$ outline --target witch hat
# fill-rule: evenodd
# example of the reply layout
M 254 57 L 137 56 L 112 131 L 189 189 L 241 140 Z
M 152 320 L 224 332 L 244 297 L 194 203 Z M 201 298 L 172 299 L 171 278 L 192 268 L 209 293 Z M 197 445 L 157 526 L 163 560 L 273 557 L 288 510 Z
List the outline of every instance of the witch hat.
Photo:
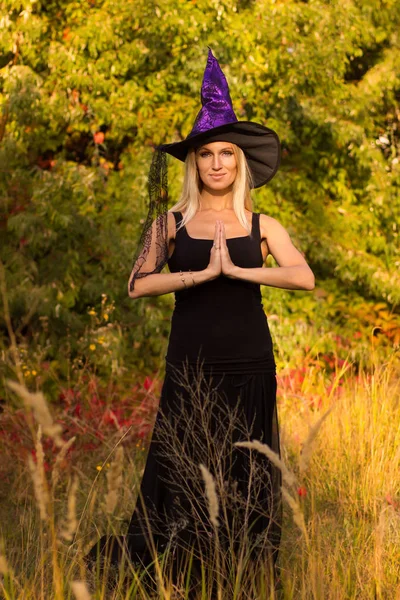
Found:
M 188 136 L 182 141 L 158 146 L 158 149 L 184 161 L 190 148 L 199 146 L 208 142 L 225 141 L 233 143 L 240 147 L 244 152 L 252 175 L 254 188 L 260 187 L 272 179 L 278 169 L 280 162 L 280 143 L 279 138 L 275 131 L 258 123 L 247 121 L 238 121 L 233 109 L 227 81 L 217 60 L 209 49 L 208 57 L 201 90 L 201 97 L 202 107 L 197 116 L 193 127 Z

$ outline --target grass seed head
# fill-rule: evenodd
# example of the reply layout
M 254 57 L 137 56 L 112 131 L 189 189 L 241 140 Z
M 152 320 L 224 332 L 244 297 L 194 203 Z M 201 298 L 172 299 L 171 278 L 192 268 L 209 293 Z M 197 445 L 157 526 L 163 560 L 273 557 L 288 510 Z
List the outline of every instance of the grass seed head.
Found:
M 37 504 L 40 513 L 40 517 L 43 521 L 47 521 L 48 517 L 48 511 L 49 497 L 44 479 L 42 470 L 35 463 L 31 455 L 28 455 L 28 466 L 31 473 L 32 480 L 34 485 L 34 491 Z
M 71 587 L 76 599 L 77 600 L 91 600 L 91 596 L 84 581 L 75 581 L 71 582 Z
M 218 518 L 219 510 L 218 498 L 217 496 L 215 482 L 213 477 L 203 463 L 199 465 L 205 484 L 205 489 L 206 495 L 208 499 L 210 521 L 215 527 L 219 526 Z
M 117 448 L 114 461 L 111 464 L 106 476 L 107 476 L 107 492 L 105 498 L 103 507 L 107 514 L 112 514 L 116 507 L 118 500 L 118 496 L 123 480 L 124 449 L 121 445 Z
M 61 464 L 65 458 L 67 453 L 69 449 L 76 440 L 76 436 L 74 436 L 62 445 L 61 449 L 56 458 L 52 472 L 52 483 L 53 491 L 56 487 L 59 479 L 60 469 Z
M 54 423 L 46 401 L 42 392 L 32 393 L 25 386 L 11 380 L 6 379 L 6 382 L 9 387 L 20 396 L 26 408 L 32 408 L 36 422 L 41 425 L 44 434 L 45 434 L 52 438 L 57 447 L 62 447 L 64 443 L 61 437 L 62 429 L 61 425 Z
M 235 442 L 235 446 L 243 447 L 256 450 L 266 455 L 273 465 L 279 468 L 282 474 L 283 480 L 290 486 L 297 486 L 297 481 L 296 476 L 288 469 L 277 453 L 276 453 L 266 444 L 262 443 L 258 440 L 253 439 L 251 442 Z
M 283 497 L 288 504 L 292 511 L 293 521 L 299 528 L 302 532 L 306 540 L 308 540 L 308 535 L 303 513 L 301 507 L 299 503 L 289 492 L 283 485 L 281 488 Z
M 79 477 L 75 476 L 72 482 L 69 492 L 68 497 L 68 501 L 67 516 L 64 528 L 60 532 L 60 537 L 67 541 L 72 541 L 75 532 L 77 527 L 76 508 L 76 497 L 78 486 L 78 478 Z
M 31 455 L 28 456 L 28 466 L 33 480 L 35 496 L 41 519 L 46 522 L 48 515 L 48 509 L 50 500 L 44 466 L 44 451 L 42 443 L 42 429 L 40 423 L 38 427 L 37 438 L 35 443 L 36 455 L 36 465 Z
M 4 554 L 0 553 L 0 575 L 6 575 L 10 573 L 10 569 L 6 558 Z

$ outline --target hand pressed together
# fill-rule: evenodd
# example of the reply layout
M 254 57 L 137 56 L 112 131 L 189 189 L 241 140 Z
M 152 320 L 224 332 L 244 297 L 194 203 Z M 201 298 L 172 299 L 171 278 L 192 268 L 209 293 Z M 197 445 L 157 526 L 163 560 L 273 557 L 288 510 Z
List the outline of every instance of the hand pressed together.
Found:
M 215 227 L 215 232 L 213 244 L 210 255 L 209 269 L 214 277 L 217 277 L 222 274 L 230 278 L 235 267 L 235 266 L 230 257 L 230 256 L 226 241 L 226 235 L 224 223 L 217 219 Z

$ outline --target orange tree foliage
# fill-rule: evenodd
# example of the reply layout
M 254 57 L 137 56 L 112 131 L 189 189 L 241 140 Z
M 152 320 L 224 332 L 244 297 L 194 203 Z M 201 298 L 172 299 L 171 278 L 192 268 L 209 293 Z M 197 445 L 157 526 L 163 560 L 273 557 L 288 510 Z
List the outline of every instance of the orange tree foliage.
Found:
M 400 4 L 394 0 L 299 1 L 289 0 L 84 0 L 74 1 L 6 0 L 1 3 L 0 34 L 0 125 L 1 259 L 6 271 L 7 292 L 12 323 L 20 343 L 35 346 L 42 359 L 49 360 L 61 377 L 66 376 L 64 356 L 92 355 L 95 347 L 102 350 L 98 363 L 103 374 L 132 366 L 150 373 L 165 353 L 173 295 L 134 301 L 127 296 L 127 284 L 141 223 L 146 211 L 146 177 L 153 144 L 181 139 L 188 134 L 199 107 L 199 90 L 209 44 L 225 70 L 238 119 L 263 122 L 277 131 L 282 141 L 282 167 L 272 182 L 254 194 L 255 210 L 274 216 L 286 227 L 316 273 L 317 287 L 314 294 L 263 289 L 267 313 L 298 314 L 303 320 L 357 326 L 357 318 L 374 312 L 371 306 L 395 319 L 400 299 L 399 257 L 399 122 L 400 66 L 399 54 Z M 171 201 L 175 201 L 181 181 L 181 166 L 170 160 Z M 1 320 L 2 346 L 9 346 L 6 322 Z M 103 319 L 105 297 L 108 308 L 113 307 L 113 319 Z M 99 321 L 93 330 L 93 316 Z

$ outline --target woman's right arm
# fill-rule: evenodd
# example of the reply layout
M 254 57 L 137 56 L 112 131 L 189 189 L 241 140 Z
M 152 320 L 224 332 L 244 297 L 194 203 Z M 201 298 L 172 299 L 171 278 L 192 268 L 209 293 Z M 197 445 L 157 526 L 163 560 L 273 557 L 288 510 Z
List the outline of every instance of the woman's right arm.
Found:
M 134 299 L 146 296 L 152 296 L 161 295 L 179 290 L 186 289 L 179 272 L 167 273 L 154 273 L 135 280 L 134 289 L 130 292 L 130 283 L 132 279 L 135 267 L 132 270 L 128 283 L 128 293 L 130 297 Z M 210 254 L 210 262 L 206 269 L 199 271 L 192 271 L 192 275 L 188 272 L 183 272 L 183 277 L 185 281 L 187 288 L 193 287 L 193 280 L 196 285 L 215 279 L 221 274 L 221 268 L 220 249 L 213 245 Z M 155 222 L 152 223 L 153 231 L 151 247 L 146 260 L 141 267 L 142 272 L 151 271 L 154 267 L 154 261 L 156 244 L 155 227 Z M 168 214 L 168 245 L 170 240 L 175 238 L 175 232 L 176 228 L 175 219 L 171 211 Z M 216 224 L 214 242 L 218 245 L 218 225 Z

